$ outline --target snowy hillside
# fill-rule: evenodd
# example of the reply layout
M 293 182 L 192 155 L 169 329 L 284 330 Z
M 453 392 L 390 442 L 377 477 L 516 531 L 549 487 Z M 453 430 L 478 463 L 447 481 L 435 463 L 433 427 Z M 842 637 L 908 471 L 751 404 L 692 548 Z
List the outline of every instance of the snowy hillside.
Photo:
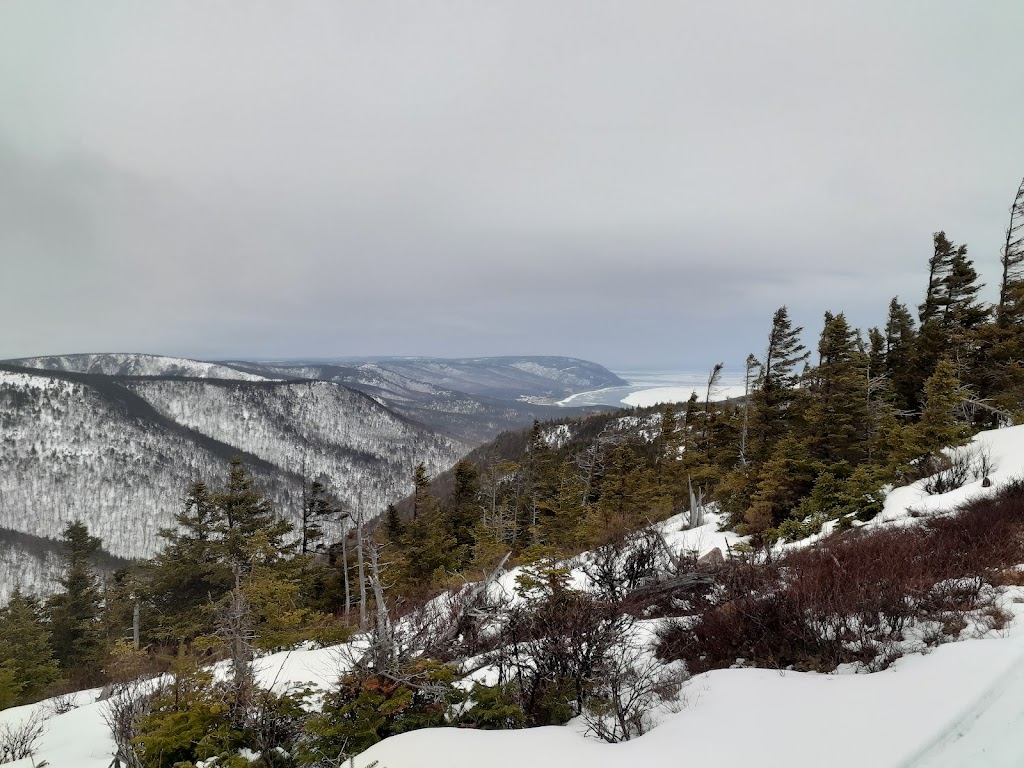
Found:
M 326 477 L 348 509 L 362 509 L 373 515 L 403 494 L 414 465 L 422 460 L 432 475 L 448 467 L 466 450 L 466 446 L 400 418 L 369 397 L 328 382 L 295 382 L 244 387 L 225 382 L 179 381 L 136 381 L 124 384 L 168 418 L 203 435 L 238 448 L 285 470 L 301 475 L 304 464 L 309 477 Z
M 60 574 L 60 560 L 55 549 L 48 548 L 44 550 L 28 547 L 18 540 L 9 540 L 0 531 L 0 606 L 7 605 L 11 595 L 16 588 L 27 594 L 42 595 L 51 593 L 54 589 Z
M 413 468 L 423 460 L 433 474 L 453 464 L 466 449 L 461 443 L 410 423 L 366 397 L 331 384 L 124 379 L 0 372 L 0 527 L 55 539 L 70 520 L 82 519 L 113 554 L 128 557 L 148 556 L 156 552 L 159 528 L 168 525 L 190 483 L 199 478 L 215 486 L 224 478 L 229 457 L 241 454 L 259 483 L 283 513 L 296 513 L 303 459 L 309 472 L 324 475 L 345 504 L 373 515 L 408 492 Z
M 230 366 L 182 358 L 142 354 L 120 353 L 103 353 L 99 354 L 78 354 L 36 357 L 2 361 L 6 364 L 43 370 L 118 376 L 158 376 L 207 378 L 252 381 L 267 380 L 267 376 L 240 370 Z
M 608 744 L 585 734 L 586 725 L 577 718 L 566 726 L 502 731 L 445 728 L 412 731 L 382 741 L 351 761 L 354 768 L 523 768 L 553 768 L 575 764 L 596 768 L 630 765 L 665 768 L 691 763 L 703 766 L 763 765 L 790 768 L 816 768 L 820 766 L 938 768 L 961 766 L 1015 766 L 1024 764 L 1024 743 L 1019 738 L 1024 716 L 1024 586 L 1006 586 L 998 596 L 999 605 L 1013 620 L 1002 629 L 964 628 L 960 642 L 945 643 L 925 653 L 910 652 L 883 671 L 859 675 L 856 668 L 842 668 L 831 674 L 745 668 L 719 669 L 691 677 L 674 700 L 655 713 L 650 732 L 624 743 Z M 968 449 L 974 457 L 985 455 L 992 487 L 983 487 L 980 479 L 947 493 L 924 496 L 921 483 L 891 492 L 886 516 L 871 525 L 880 529 L 913 525 L 945 514 L 967 498 L 994 495 L 1007 481 L 1024 476 L 1024 426 L 979 434 Z M 81 693 L 77 710 L 50 717 L 34 758 L 56 765 L 108 768 L 112 746 L 102 721 L 104 704 L 97 702 L 95 690 Z M 318 687 L 329 686 L 347 666 L 346 645 L 318 650 L 300 650 L 268 656 L 257 662 L 261 683 L 282 691 L 289 683 L 309 682 Z M 661 524 L 671 548 L 701 552 L 738 544 L 737 536 L 719 533 L 714 517 L 698 529 L 683 531 L 678 517 Z M 0 712 L 0 723 L 17 723 L 30 715 L 31 707 Z M 510 591 L 517 575 L 513 570 L 500 578 L 493 589 Z M 644 637 L 650 634 L 645 622 L 638 622 Z M 12 765 L 27 768 L 32 764 L 26 760 Z

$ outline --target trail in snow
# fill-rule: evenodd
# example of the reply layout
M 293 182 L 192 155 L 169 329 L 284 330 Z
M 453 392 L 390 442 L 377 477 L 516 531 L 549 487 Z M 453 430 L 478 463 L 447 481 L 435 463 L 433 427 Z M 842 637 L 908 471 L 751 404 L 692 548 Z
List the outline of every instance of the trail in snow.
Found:
M 965 766 L 985 766 L 991 768 L 1018 768 L 1024 764 L 1024 693 L 1024 650 L 1013 667 L 995 681 L 955 723 L 945 731 L 939 739 L 927 746 L 918 757 L 907 763 L 907 768 L 961 768 Z

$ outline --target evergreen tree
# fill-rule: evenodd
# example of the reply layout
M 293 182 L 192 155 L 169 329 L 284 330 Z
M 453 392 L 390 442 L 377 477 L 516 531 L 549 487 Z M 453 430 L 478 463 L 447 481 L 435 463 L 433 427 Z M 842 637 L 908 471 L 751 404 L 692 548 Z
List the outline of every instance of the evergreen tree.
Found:
M 660 428 L 657 440 L 657 449 L 655 465 L 659 487 L 672 482 L 674 472 L 678 465 L 681 443 L 681 437 L 675 405 L 665 404 L 662 411 Z
M 58 667 L 50 647 L 50 634 L 43 622 L 42 610 L 37 600 L 15 589 L 6 607 L 0 610 L 0 670 L 6 670 L 8 691 L 11 698 L 6 706 L 31 703 L 44 697 L 46 689 L 58 678 Z M 4 689 L 3 672 L 0 672 L 0 689 Z M 0 709 L 5 695 L 0 692 Z
M 330 498 L 324 484 L 318 481 L 312 481 L 307 492 L 304 488 L 300 550 L 302 554 L 317 550 L 320 540 L 324 538 L 323 525 L 324 520 L 331 520 L 340 521 L 344 516 L 339 505 Z
M 1004 329 L 1024 325 L 1024 182 L 1022 180 L 1010 210 L 1010 217 L 1005 236 L 1005 240 L 1000 256 L 1002 271 L 998 303 L 996 309 L 996 322 L 999 328 Z
M 143 579 L 147 584 L 154 615 L 160 617 L 158 626 L 152 628 L 153 637 L 164 644 L 188 640 L 213 630 L 212 606 L 229 592 L 234 582 L 225 539 L 227 529 L 222 509 L 217 506 L 206 485 L 196 481 L 191 486 L 179 512 L 175 514 L 175 526 L 159 531 L 166 544 L 150 566 L 143 571 Z
M 431 491 L 431 481 L 424 464 L 420 462 L 414 470 L 413 518 L 405 524 L 401 544 L 401 569 L 403 586 L 407 592 L 422 593 L 443 580 L 447 572 L 455 570 L 460 562 L 454 537 L 437 498 Z
M 868 384 L 867 357 L 860 348 L 856 332 L 850 327 L 842 313 L 834 316 L 826 312 L 824 326 L 818 346 L 820 362 L 811 375 L 809 383 L 809 404 L 806 415 L 813 454 L 828 465 L 842 462 L 853 465 L 866 457 L 866 446 L 862 438 L 865 425 L 868 419 Z
M 414 474 L 412 479 L 414 488 L 413 496 L 412 519 L 414 521 L 418 518 L 420 514 L 428 510 L 428 505 L 433 505 L 436 501 L 430 493 L 431 478 L 427 472 L 425 464 L 421 462 L 414 468 Z
M 392 503 L 387 505 L 385 516 L 385 530 L 389 541 L 395 544 L 401 544 L 405 533 L 405 527 L 395 504 Z
M 792 407 L 799 395 L 797 388 L 800 377 L 796 367 L 807 360 L 809 353 L 800 341 L 801 327 L 793 327 L 787 309 L 784 305 L 774 313 L 765 356 L 762 362 L 758 386 L 753 396 L 752 428 L 755 456 L 762 459 L 771 453 L 772 446 L 791 429 L 796 415 Z
M 868 341 L 867 358 L 868 372 L 871 377 L 878 377 L 885 375 L 886 365 L 886 341 L 885 337 L 877 327 L 871 327 L 868 333 Z
M 917 451 L 919 455 L 926 455 L 940 450 L 946 447 L 959 445 L 966 441 L 970 431 L 967 425 L 956 418 L 956 409 L 962 399 L 959 382 L 954 365 L 949 359 L 943 358 L 936 366 L 934 373 L 928 378 L 924 388 L 924 407 L 915 431 Z
M 988 320 L 990 311 L 978 299 L 978 295 L 983 285 L 978 282 L 978 275 L 971 260 L 967 256 L 967 245 L 961 245 L 956 248 L 951 259 L 948 273 L 944 279 L 946 302 L 943 310 L 942 323 L 951 333 L 951 340 L 955 343 L 963 343 L 966 335 Z
M 758 537 L 783 522 L 806 496 L 810 494 L 817 476 L 819 467 L 811 459 L 804 444 L 791 435 L 782 439 L 777 445 L 771 457 L 760 467 L 755 476 L 756 483 L 750 506 L 745 512 L 743 522 L 739 527 L 739 533 Z
M 944 231 L 933 233 L 933 253 L 928 262 L 928 280 L 925 301 L 919 306 L 919 318 L 922 326 L 938 319 L 943 315 L 945 308 L 948 303 L 947 286 L 947 281 L 952 265 L 955 249 L 954 245 L 947 237 Z
M 101 602 L 97 576 L 91 560 L 101 545 L 100 539 L 90 535 L 86 526 L 76 520 L 66 527 L 62 536 L 62 574 L 58 581 L 63 590 L 51 596 L 47 603 L 53 651 L 62 668 L 79 680 L 95 679 L 98 674 L 103 647 L 102 626 L 100 622 Z
M 890 384 L 889 389 L 895 407 L 901 410 L 915 410 L 918 399 L 919 387 L 922 381 L 916 369 L 916 335 L 913 318 L 906 306 L 899 302 L 898 298 L 893 298 L 890 303 L 885 331 L 885 366 L 884 373 Z
M 224 490 L 211 495 L 211 501 L 217 511 L 229 562 L 244 572 L 250 568 L 257 549 L 266 557 L 273 559 L 287 554 L 290 548 L 285 544 L 285 539 L 294 529 L 288 521 L 278 518 L 269 504 L 255 487 L 254 481 L 243 465 L 240 457 L 233 457 L 230 464 L 228 482 Z
M 476 465 L 468 459 L 461 459 L 453 469 L 453 487 L 448 499 L 445 510 L 446 523 L 455 542 L 457 566 L 460 570 L 471 562 L 475 538 L 475 527 L 479 514 L 480 478 Z
M 535 419 L 530 432 L 526 458 L 524 478 L 526 485 L 523 503 L 516 521 L 521 534 L 521 545 L 525 546 L 531 539 L 541 518 L 552 514 L 557 494 L 557 465 L 554 452 L 545 438 L 542 425 Z

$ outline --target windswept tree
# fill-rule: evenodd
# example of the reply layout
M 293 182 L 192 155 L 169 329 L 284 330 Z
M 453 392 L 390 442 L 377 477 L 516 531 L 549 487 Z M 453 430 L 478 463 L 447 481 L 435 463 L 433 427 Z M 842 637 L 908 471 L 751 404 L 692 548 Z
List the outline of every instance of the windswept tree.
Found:
M 849 467 L 863 459 L 866 453 L 865 441 L 861 439 L 868 414 L 867 381 L 868 377 L 867 356 L 861 348 L 857 332 L 850 327 L 843 313 L 835 315 L 826 312 L 824 325 L 818 347 L 819 363 L 810 375 L 808 383 L 810 401 L 806 416 L 810 437 L 810 450 L 815 457 L 827 464 L 844 463 Z
M 304 554 L 315 551 L 321 546 L 320 542 L 324 537 L 323 523 L 327 521 L 339 522 L 347 516 L 342 510 L 339 504 L 331 498 L 325 485 L 319 481 L 313 481 L 309 486 L 308 490 L 304 488 L 301 527 L 300 552 Z
M 922 326 L 938 319 L 942 316 L 947 303 L 947 279 L 951 270 L 956 247 L 948 238 L 943 230 L 933 233 L 933 252 L 928 261 L 928 279 L 925 298 L 924 302 L 919 306 L 919 319 Z
M 1024 324 L 1024 182 L 1022 180 L 1010 209 L 1010 216 L 1000 257 L 1002 269 L 998 303 L 996 307 L 996 323 L 1001 329 Z
M 800 378 L 798 366 L 806 361 L 810 354 L 800 340 L 803 327 L 794 327 L 790 319 L 787 307 L 783 306 L 776 311 L 773 317 L 766 350 L 761 364 L 758 385 L 753 396 L 752 433 L 754 454 L 761 461 L 770 454 L 774 444 L 791 429 L 795 414 L 792 406 L 799 396 L 797 388 Z

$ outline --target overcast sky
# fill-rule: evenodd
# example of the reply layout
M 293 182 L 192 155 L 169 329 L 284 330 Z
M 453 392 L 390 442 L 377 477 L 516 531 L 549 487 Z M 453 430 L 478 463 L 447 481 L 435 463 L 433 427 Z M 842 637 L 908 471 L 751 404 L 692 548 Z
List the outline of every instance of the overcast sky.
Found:
M 824 310 L 845 311 L 857 325 L 879 324 L 893 294 L 917 306 L 934 229 L 965 243 L 992 288 L 1007 211 L 1024 171 L 1024 2 L 865 1 L 501 0 L 146 2 L 3 0 L 0 18 L 0 357 L 91 351 L 140 351 L 210 358 L 415 354 L 427 355 L 566 354 L 610 364 L 703 367 L 721 359 L 738 369 L 748 351 L 761 351 L 773 309 L 787 303 L 814 343 Z

